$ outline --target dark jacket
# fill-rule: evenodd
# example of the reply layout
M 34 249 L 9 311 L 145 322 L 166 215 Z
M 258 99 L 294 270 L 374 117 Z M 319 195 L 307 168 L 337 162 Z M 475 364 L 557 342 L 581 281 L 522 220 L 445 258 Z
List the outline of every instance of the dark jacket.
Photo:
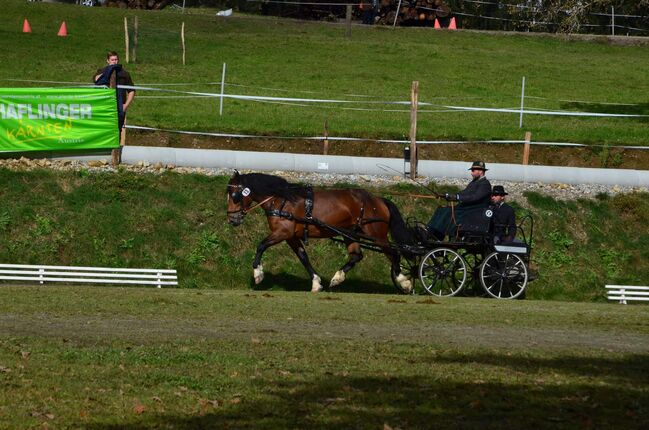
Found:
M 514 240 L 517 230 L 514 209 L 503 201 L 502 203 L 492 206 L 493 214 L 494 237 L 497 239 L 497 242 L 510 242 Z
M 132 89 L 128 89 L 120 88 L 120 86 L 134 86 L 131 76 L 126 70 L 125 71 L 119 63 L 115 65 L 109 65 L 101 69 L 98 69 L 94 76 L 100 75 L 98 79 L 94 81 L 96 85 L 110 86 L 110 80 L 112 72 L 116 74 L 117 96 L 118 122 L 118 129 L 121 130 L 125 122 L 125 114 L 123 106 L 127 98 L 127 94 L 135 91 Z
M 464 190 L 458 193 L 456 197 L 459 202 L 458 209 L 467 209 L 479 207 L 488 207 L 490 203 L 491 191 L 491 185 L 488 179 L 484 175 L 471 181 Z

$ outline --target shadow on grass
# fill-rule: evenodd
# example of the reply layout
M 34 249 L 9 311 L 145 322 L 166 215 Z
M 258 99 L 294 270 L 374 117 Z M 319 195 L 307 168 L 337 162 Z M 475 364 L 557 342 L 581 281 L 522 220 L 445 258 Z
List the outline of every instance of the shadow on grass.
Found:
M 377 373 L 370 376 L 351 376 L 328 374 L 314 379 L 290 380 L 281 377 L 254 381 L 256 397 L 222 400 L 217 406 L 191 416 L 157 415 L 135 417 L 129 422 L 110 424 L 97 423 L 84 427 L 96 430 L 165 428 L 181 429 L 236 428 L 240 429 L 327 428 L 389 428 L 418 429 L 441 428 L 461 429 L 484 428 L 492 429 L 515 428 L 553 429 L 600 428 L 640 429 L 649 426 L 649 394 L 646 376 L 649 372 L 649 357 L 645 355 L 626 356 L 620 359 L 566 356 L 549 359 L 496 352 L 479 354 L 449 352 L 419 358 L 425 362 L 430 361 L 431 371 L 401 377 Z M 470 367 L 475 371 L 477 367 L 505 366 L 505 375 L 500 380 L 487 382 L 466 376 L 464 370 Z M 453 373 L 435 370 L 436 366 L 452 363 L 462 365 Z
M 249 286 L 256 291 L 280 290 L 283 291 L 310 291 L 311 287 L 311 282 L 307 276 L 298 276 L 291 273 L 282 272 L 280 273 L 266 273 L 263 282 L 256 286 L 251 278 Z M 341 285 L 328 289 L 329 279 L 323 279 L 322 284 L 327 292 L 338 293 L 355 293 L 378 294 L 399 294 L 388 278 L 387 283 L 379 283 L 372 281 L 365 281 L 357 279 L 347 279 Z

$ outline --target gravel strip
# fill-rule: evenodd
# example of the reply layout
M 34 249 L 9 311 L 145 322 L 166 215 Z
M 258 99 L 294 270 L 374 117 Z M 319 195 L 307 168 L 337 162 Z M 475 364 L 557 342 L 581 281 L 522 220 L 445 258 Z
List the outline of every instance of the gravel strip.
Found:
M 142 161 L 131 165 L 123 164 L 117 169 L 111 166 L 107 160 L 92 160 L 84 163 L 76 160 L 22 159 L 8 159 L 0 160 L 0 168 L 7 168 L 13 170 L 29 170 L 41 168 L 49 168 L 62 171 L 78 171 L 84 169 L 90 172 L 115 172 L 119 170 L 158 174 L 169 171 L 184 174 L 201 174 L 211 176 L 228 176 L 232 174 L 232 169 L 218 168 L 200 168 L 178 167 L 160 163 L 152 164 Z M 600 194 L 607 194 L 611 196 L 619 194 L 639 192 L 645 193 L 649 192 L 648 187 L 632 187 L 612 186 L 597 184 L 586 184 L 574 185 L 558 183 L 539 183 L 496 181 L 492 181 L 492 185 L 503 185 L 509 194 L 509 198 L 521 202 L 526 202 L 523 192 L 532 191 L 544 194 L 559 200 L 571 200 L 580 198 L 593 199 Z M 351 183 L 363 187 L 379 187 L 401 184 L 413 184 L 410 179 L 396 175 L 370 175 L 292 172 L 284 171 L 273 171 L 268 173 L 283 177 L 292 182 L 298 182 L 307 183 L 318 186 L 330 186 L 340 183 Z M 421 177 L 417 179 L 419 183 L 431 186 L 454 186 L 462 188 L 468 184 L 470 177 L 468 173 L 466 178 L 431 177 Z

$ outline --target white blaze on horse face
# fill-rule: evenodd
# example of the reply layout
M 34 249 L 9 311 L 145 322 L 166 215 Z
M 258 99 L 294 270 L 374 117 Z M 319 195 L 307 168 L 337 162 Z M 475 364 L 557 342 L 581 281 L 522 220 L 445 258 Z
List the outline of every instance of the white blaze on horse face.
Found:
M 344 271 L 342 270 L 338 270 L 333 277 L 330 282 L 330 287 L 334 287 L 340 284 L 344 281 L 346 276 Z
M 323 288 L 321 284 L 321 279 L 318 275 L 314 275 L 313 278 L 312 283 L 312 287 L 311 291 L 315 293 L 323 290 Z
M 408 294 L 412 291 L 412 282 L 407 277 L 407 276 L 402 273 L 400 273 L 396 278 L 396 280 L 399 284 L 405 293 Z
M 255 284 L 260 284 L 262 281 L 264 277 L 264 273 L 262 263 L 257 266 L 258 267 L 253 269 L 253 273 Z

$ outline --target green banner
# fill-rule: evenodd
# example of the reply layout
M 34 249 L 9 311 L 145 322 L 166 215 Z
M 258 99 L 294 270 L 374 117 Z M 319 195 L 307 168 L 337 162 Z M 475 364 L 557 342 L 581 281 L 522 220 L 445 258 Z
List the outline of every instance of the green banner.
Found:
M 0 152 L 13 152 L 43 150 L 106 149 L 119 147 L 118 115 L 115 89 L 92 88 L 0 88 Z

